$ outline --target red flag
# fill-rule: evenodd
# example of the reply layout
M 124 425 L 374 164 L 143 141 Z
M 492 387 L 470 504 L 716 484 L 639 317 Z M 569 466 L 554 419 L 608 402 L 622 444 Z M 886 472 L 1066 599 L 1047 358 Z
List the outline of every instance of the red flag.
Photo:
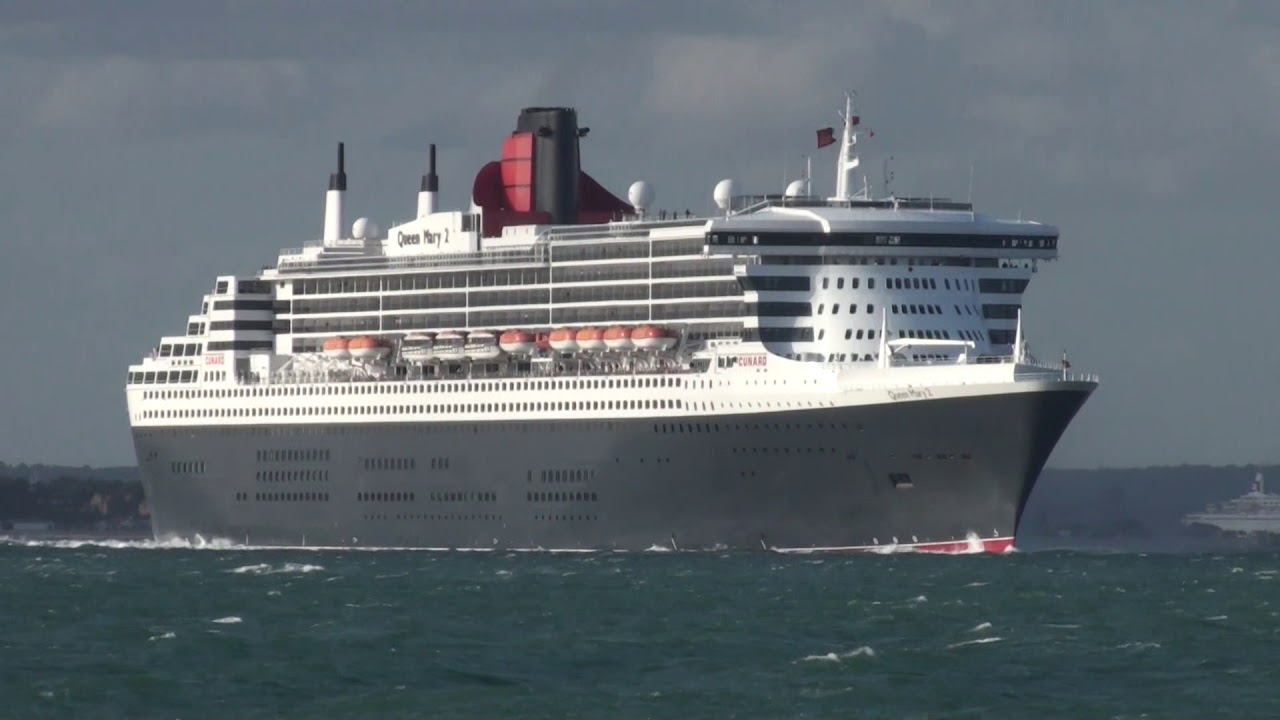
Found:
M 860 116 L 855 115 L 850 118 L 850 124 L 853 126 L 858 126 L 860 123 Z
M 835 143 L 834 130 L 832 127 L 828 127 L 817 130 L 817 140 L 818 148 L 822 148 Z

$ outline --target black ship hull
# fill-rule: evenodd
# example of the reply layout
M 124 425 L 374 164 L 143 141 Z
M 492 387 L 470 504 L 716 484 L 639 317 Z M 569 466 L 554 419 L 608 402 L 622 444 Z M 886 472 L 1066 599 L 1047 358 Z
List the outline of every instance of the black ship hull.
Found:
M 871 549 L 898 544 L 943 549 L 973 546 L 976 537 L 989 549 L 1008 546 L 1035 481 L 1060 436 L 1094 387 L 1091 383 L 1064 383 L 1055 386 L 978 396 L 767 413 L 675 418 L 319 425 L 134 428 L 134 439 L 156 538 L 220 539 L 253 545 L 511 549 Z

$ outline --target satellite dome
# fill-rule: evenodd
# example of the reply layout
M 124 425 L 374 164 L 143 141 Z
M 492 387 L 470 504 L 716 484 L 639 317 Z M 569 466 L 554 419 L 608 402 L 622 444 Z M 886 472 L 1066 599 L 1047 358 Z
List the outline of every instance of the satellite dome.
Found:
M 371 223 L 366 217 L 360 217 L 353 223 L 352 230 L 352 237 L 355 239 L 364 239 L 370 235 L 369 230 Z
M 381 234 L 380 229 L 376 222 L 370 220 L 367 224 L 366 229 L 366 237 L 369 239 L 381 239 Z
M 713 193 L 713 198 L 718 208 L 723 211 L 728 211 L 731 206 L 732 199 L 736 192 L 736 187 L 733 179 L 723 179 L 715 187 Z
M 803 179 L 798 179 L 789 183 L 784 193 L 786 197 L 791 198 L 803 197 L 806 193 L 806 181 Z
M 654 198 L 654 192 L 652 186 L 648 183 L 644 181 L 637 181 L 631 185 L 628 191 L 628 201 L 634 207 L 637 212 L 642 213 L 651 206 Z

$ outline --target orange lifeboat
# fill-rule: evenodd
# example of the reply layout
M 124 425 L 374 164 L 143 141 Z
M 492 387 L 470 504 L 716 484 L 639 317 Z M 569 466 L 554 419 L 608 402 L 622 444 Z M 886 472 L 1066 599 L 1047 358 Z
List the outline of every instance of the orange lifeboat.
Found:
M 499 348 L 505 352 L 512 354 L 528 354 L 534 351 L 536 347 L 535 339 L 533 334 L 526 331 L 513 329 L 502 333 L 499 338 Z
M 609 349 L 618 350 L 632 349 L 633 345 L 631 337 L 632 332 L 631 329 L 625 326 L 612 326 L 605 331 L 603 338 L 605 344 Z
M 581 350 L 593 351 L 605 349 L 604 332 L 602 329 L 594 327 L 581 328 L 577 333 L 575 338 L 578 346 Z
M 643 349 L 665 351 L 674 347 L 677 341 L 677 335 L 664 327 L 645 325 L 636 328 L 631 334 L 632 341 L 637 348 Z
M 549 339 L 549 344 L 551 348 L 557 351 L 568 352 L 574 351 L 578 349 L 576 338 L 576 331 L 571 328 L 560 328 L 551 332 Z
M 345 359 L 350 358 L 350 352 L 348 346 L 349 342 L 347 338 L 340 336 L 326 339 L 323 344 L 323 354 L 327 357 L 335 359 Z
M 360 336 L 349 340 L 348 349 L 351 357 L 360 360 L 372 360 L 383 356 L 389 351 L 389 347 L 379 338 L 368 336 Z

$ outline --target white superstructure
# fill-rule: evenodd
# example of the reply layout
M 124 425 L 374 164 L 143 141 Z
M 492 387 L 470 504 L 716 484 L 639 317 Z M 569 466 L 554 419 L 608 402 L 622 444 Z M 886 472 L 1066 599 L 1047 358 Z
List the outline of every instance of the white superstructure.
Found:
M 1240 497 L 1218 504 L 1211 504 L 1203 512 L 1190 514 L 1183 519 L 1184 524 L 1212 526 L 1229 533 L 1250 534 L 1280 534 L 1280 494 L 1266 492 L 1262 472 L 1257 472 L 1250 491 Z
M 517 132 L 504 149 L 499 201 L 484 200 L 479 174 L 471 209 L 437 210 L 434 145 L 413 218 L 381 232 L 367 218 L 356 219 L 349 237 L 342 237 L 343 152 L 328 189 L 323 239 L 281 252 L 275 265 L 252 277 L 219 276 L 183 335 L 165 337 L 152 353 L 128 370 L 128 405 L 134 427 L 428 421 L 434 417 L 483 420 L 544 418 L 665 417 L 897 402 L 909 398 L 1020 392 L 1039 382 L 1094 381 L 1032 358 L 1021 333 L 1021 296 L 1038 266 L 1057 257 L 1057 229 L 1038 222 L 989 218 L 965 204 L 933 199 L 880 198 L 853 193 L 858 118 L 846 106 L 835 197 L 822 200 L 791 189 L 784 195 L 742 196 L 725 180 L 715 190 L 722 212 L 709 218 L 652 209 L 653 188 L 637 182 L 629 193 L 631 205 L 600 222 L 551 223 L 529 208 L 542 170 L 532 170 L 534 133 L 522 151 Z M 597 207 L 614 208 L 619 201 L 609 195 Z

